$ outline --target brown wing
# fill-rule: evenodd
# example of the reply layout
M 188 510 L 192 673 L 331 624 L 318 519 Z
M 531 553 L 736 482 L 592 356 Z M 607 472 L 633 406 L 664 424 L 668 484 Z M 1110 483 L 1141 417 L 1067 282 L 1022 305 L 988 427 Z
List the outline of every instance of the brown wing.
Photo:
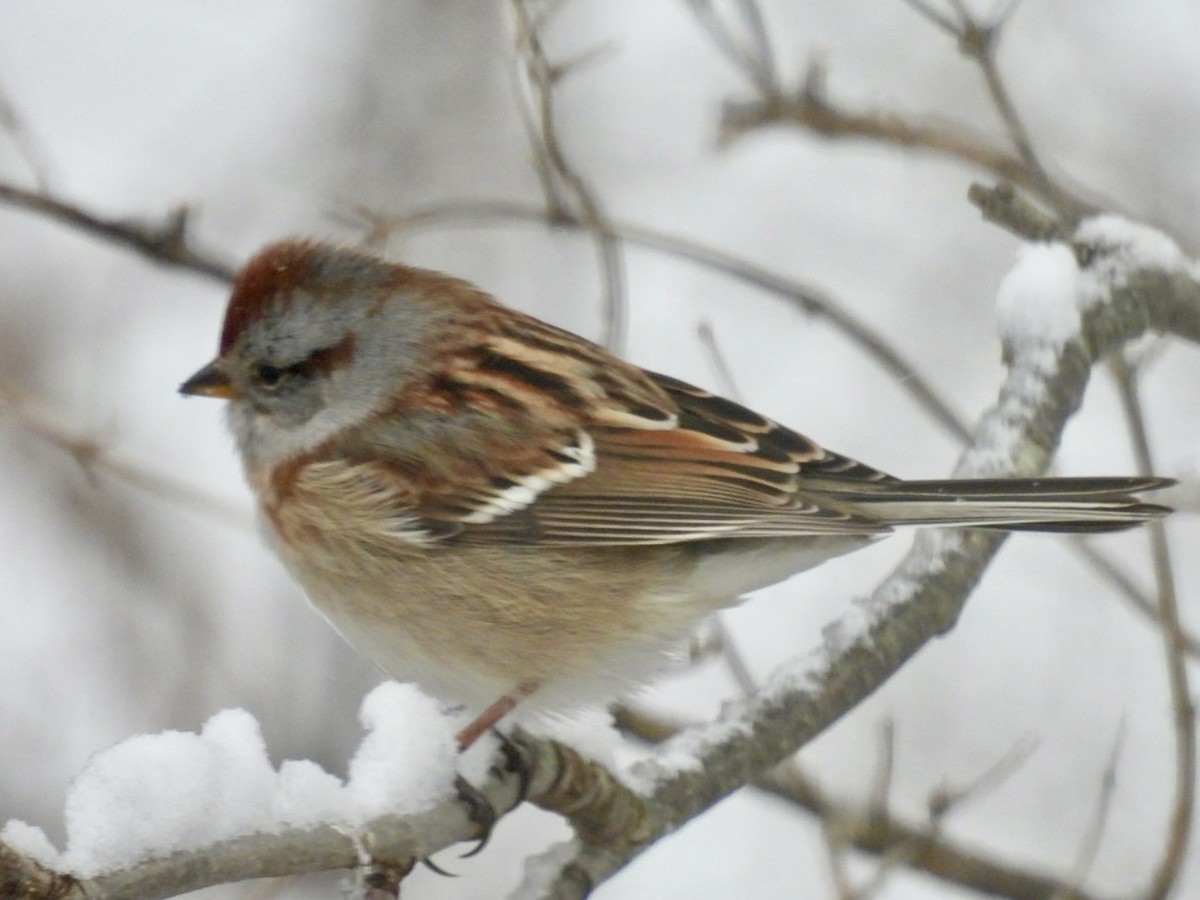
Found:
M 883 482 L 888 476 L 837 455 L 743 407 L 671 378 L 646 372 L 569 333 L 497 306 L 489 312 L 486 338 L 446 349 L 446 365 L 391 409 L 334 446 L 326 446 L 296 467 L 321 466 L 303 480 L 306 491 L 339 490 L 338 485 L 356 485 L 355 501 L 381 532 L 412 541 L 508 542 L 586 545 L 669 543 L 713 538 L 875 533 L 888 529 L 835 503 L 826 504 L 802 489 L 808 478 L 835 478 L 841 483 Z
M 548 489 L 518 515 L 544 543 L 601 544 L 667 543 L 729 537 L 750 538 L 834 534 L 862 534 L 886 531 L 887 527 L 848 512 L 842 504 L 822 502 L 803 488 L 810 479 L 846 484 L 890 482 L 890 476 L 825 450 L 801 436 L 744 407 L 666 376 L 644 373 L 669 399 L 674 428 L 591 427 L 596 462 L 593 473 Z M 487 527 L 461 535 L 463 540 L 490 540 L 494 536 Z
M 442 476 L 427 468 L 419 474 L 425 485 L 416 514 L 434 532 L 462 542 L 529 542 L 600 545 L 662 543 L 732 537 L 875 533 L 888 529 L 839 505 L 819 502 L 801 486 L 809 479 L 834 479 L 843 484 L 886 482 L 889 476 L 834 453 L 744 407 L 677 380 L 647 372 L 611 358 L 605 351 L 542 323 L 523 322 L 519 335 L 507 333 L 501 323 L 487 343 L 454 353 L 455 367 L 440 374 L 434 389 L 445 396 L 423 398 L 423 408 L 471 408 L 484 412 L 471 435 L 480 437 L 477 450 L 459 436 L 432 456 L 474 461 Z M 531 405 L 540 408 L 536 420 L 521 417 Z

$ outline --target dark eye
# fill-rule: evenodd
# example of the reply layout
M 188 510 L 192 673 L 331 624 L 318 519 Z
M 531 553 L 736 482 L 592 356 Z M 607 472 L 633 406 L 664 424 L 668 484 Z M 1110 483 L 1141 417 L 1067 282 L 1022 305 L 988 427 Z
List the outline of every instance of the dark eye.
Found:
M 253 372 L 256 381 L 263 387 L 269 390 L 275 389 L 282 385 L 293 372 L 291 368 L 281 368 L 265 363 L 259 363 L 254 366 Z

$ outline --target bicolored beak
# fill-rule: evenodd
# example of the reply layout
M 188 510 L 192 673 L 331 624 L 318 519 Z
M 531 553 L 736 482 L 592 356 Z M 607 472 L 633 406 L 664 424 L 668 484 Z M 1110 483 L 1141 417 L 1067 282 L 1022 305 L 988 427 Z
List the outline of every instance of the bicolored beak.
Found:
M 185 381 L 179 388 L 180 393 L 185 395 L 202 396 L 224 399 L 233 399 L 236 395 L 233 383 L 221 367 L 220 360 L 214 360 Z

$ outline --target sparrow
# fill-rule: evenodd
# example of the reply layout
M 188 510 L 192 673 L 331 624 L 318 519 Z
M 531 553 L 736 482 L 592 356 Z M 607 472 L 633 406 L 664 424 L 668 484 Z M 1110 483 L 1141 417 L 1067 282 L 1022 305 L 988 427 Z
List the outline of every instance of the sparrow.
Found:
M 649 680 L 703 619 L 753 591 L 879 539 L 899 526 L 940 526 L 1059 532 L 1115 532 L 1169 512 L 1133 496 L 1171 483 L 1156 477 L 902 480 L 839 454 L 735 402 L 619 359 L 595 343 L 504 306 L 466 281 L 327 243 L 291 238 L 263 248 L 236 276 L 221 330 L 218 356 L 181 385 L 182 394 L 222 398 L 270 545 L 313 603 L 348 641 L 387 672 L 475 715 L 457 737 L 464 748 L 520 703 L 553 710 L 614 698 Z

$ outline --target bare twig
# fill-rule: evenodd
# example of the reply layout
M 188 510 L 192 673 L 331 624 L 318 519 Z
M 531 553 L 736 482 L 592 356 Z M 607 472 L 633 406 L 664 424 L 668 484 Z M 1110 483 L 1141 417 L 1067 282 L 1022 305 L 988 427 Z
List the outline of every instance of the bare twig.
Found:
M 1033 742 L 1019 742 L 994 764 L 961 786 L 942 785 L 931 792 L 927 801 L 928 823 L 923 832 L 924 842 L 897 843 L 884 854 L 882 864 L 875 869 L 869 882 L 856 892 L 864 896 L 872 896 L 881 892 L 891 874 L 901 865 L 912 867 L 914 858 L 921 852 L 925 843 L 936 845 L 942 842 L 944 834 L 944 823 L 950 813 L 965 803 L 994 788 L 1008 778 L 1024 761 L 1032 751 Z M 872 806 L 871 814 L 885 823 L 890 819 L 889 802 L 886 792 L 889 788 L 894 760 L 893 734 L 889 730 L 886 734 L 885 754 L 884 787 Z
M 885 816 L 890 814 L 892 790 L 895 776 L 896 756 L 896 731 L 894 719 L 885 718 L 881 724 L 879 738 L 879 751 L 876 770 L 869 794 L 869 805 L 873 813 Z
M 1003 228 L 1028 241 L 1041 242 L 1069 240 L 1071 233 L 1058 219 L 1024 195 L 1018 193 L 1010 184 L 1004 183 L 994 186 L 987 186 L 976 183 L 968 188 L 968 200 L 980 210 L 984 219 Z
M 843 832 L 842 823 L 834 818 L 821 818 L 820 829 L 834 894 L 837 900 L 865 900 L 867 892 L 854 887 L 847 863 L 849 841 Z
M 853 886 L 846 863 L 846 850 L 853 846 L 850 838 L 856 823 L 835 817 L 822 817 L 821 822 L 835 888 L 842 899 L 855 900 L 878 895 L 886 885 L 888 878 L 898 865 L 905 863 L 912 854 L 913 845 L 896 844 L 882 853 L 868 880 L 860 886 Z M 885 718 L 880 733 L 880 749 L 876 771 L 868 800 L 869 815 L 887 821 L 891 815 L 891 795 L 895 771 L 895 722 Z
M 105 240 L 132 249 L 156 263 L 180 267 L 222 282 L 232 282 L 234 273 L 231 267 L 192 247 L 188 235 L 188 207 L 179 207 L 172 211 L 162 223 L 104 218 L 66 201 L 54 197 L 47 193 L 30 191 L 0 181 L 0 203 L 37 213 Z
M 1143 588 L 1134 582 L 1132 578 L 1114 562 L 1091 546 L 1085 538 L 1072 538 L 1065 542 L 1114 588 L 1117 595 L 1127 601 L 1128 605 L 1158 628 L 1162 628 L 1158 606 L 1149 596 Z M 1184 650 L 1191 659 L 1200 659 L 1200 638 L 1181 627 Z
M 1013 0 L 988 23 L 973 15 L 961 1 L 952 2 L 957 17 L 949 32 L 956 38 L 960 51 L 978 65 L 993 103 L 1009 137 L 1028 173 L 1035 194 L 1054 207 L 1063 226 L 1068 229 L 1074 228 L 1088 210 L 1050 177 L 1034 149 L 1028 132 L 1011 98 L 1006 84 L 999 71 L 996 55 L 997 47 L 1005 25 L 1019 4 Z M 910 3 L 929 17 L 931 13 L 926 5 Z M 932 20 L 943 29 L 947 20 L 936 15 Z
M 969 800 L 976 799 L 1006 781 L 1029 759 L 1037 745 L 1036 740 L 1028 738 L 1018 741 L 994 763 L 974 778 L 962 785 L 957 786 L 945 784 L 931 794 L 929 801 L 930 819 L 935 823 Z
M 795 766 L 786 764 L 757 779 L 756 786 L 810 809 L 823 820 L 831 818 L 842 823 L 843 838 L 861 852 L 882 855 L 903 848 L 908 867 L 983 895 L 1024 900 L 1055 900 L 1069 896 L 1074 900 L 1090 900 L 1090 895 L 1072 889 L 1070 885 L 1054 877 L 995 860 L 937 834 L 931 826 L 904 823 L 892 815 L 880 816 L 871 811 L 844 807 L 831 800 Z
M 1073 887 L 1070 893 L 1071 898 L 1077 896 L 1097 856 L 1109 818 L 1112 798 L 1116 787 L 1116 773 L 1122 747 L 1124 742 L 1125 724 L 1122 719 L 1115 735 L 1107 763 L 1101 777 L 1100 787 L 1096 808 L 1091 825 L 1087 830 L 1080 847 L 1072 878 Z
M 532 141 L 538 153 L 539 168 L 551 218 L 573 215 L 594 238 L 600 265 L 605 313 L 601 343 L 618 354 L 623 351 L 626 338 L 627 305 L 624 264 L 619 241 L 596 194 L 568 160 L 557 133 L 554 113 L 553 90 L 558 81 L 572 69 L 551 62 L 545 49 L 542 32 L 548 12 L 540 16 L 532 12 L 536 0 L 510 0 L 515 22 L 515 43 L 521 64 L 522 82 L 532 96 L 529 105 L 522 105 Z M 559 186 L 565 187 L 569 197 L 565 199 Z
M 782 87 L 768 33 L 761 11 L 755 0 L 738 0 L 736 6 L 745 38 L 740 38 L 733 27 L 727 24 L 716 11 L 711 0 L 686 0 L 701 28 L 705 31 L 718 49 L 754 86 L 761 95 L 767 97 L 781 97 Z
M 724 395 L 741 403 L 745 401 L 734 379 L 732 371 L 716 337 L 712 323 L 706 320 L 699 323 L 697 327 L 697 334 L 717 377 L 719 389 Z
M 1070 897 L 1074 900 L 1091 900 L 1090 896 L 1051 875 L 1036 872 L 997 860 L 980 851 L 956 843 L 927 824 L 907 823 L 887 809 L 879 809 L 877 805 L 853 806 L 832 800 L 803 770 L 793 757 L 753 779 L 755 787 L 810 813 L 824 822 L 837 822 L 838 838 L 859 852 L 880 856 L 902 852 L 909 867 L 970 891 L 1015 900 L 1047 900 Z M 617 726 L 640 740 L 657 744 L 677 734 L 684 725 L 630 706 L 619 706 L 613 711 Z
M 754 693 L 758 686 L 747 661 L 728 626 L 725 616 L 719 613 L 715 618 L 715 626 L 721 639 L 723 658 L 742 694 L 748 696 Z M 733 377 L 732 372 L 720 347 L 710 323 L 702 321 L 698 328 L 698 335 L 716 372 L 720 388 L 725 395 L 736 400 L 741 400 L 741 394 Z
M 1191 695 L 1184 651 L 1185 641 L 1181 628 L 1171 555 L 1164 524 L 1157 522 L 1148 524 L 1159 601 L 1158 605 L 1172 706 L 1175 737 L 1176 794 L 1162 857 L 1154 873 L 1146 896 L 1155 900 L 1167 897 L 1175 883 L 1182 865 L 1193 823 L 1196 769 L 1196 712 Z M 1110 361 L 1133 444 L 1139 471 L 1148 474 L 1154 467 L 1138 390 L 1136 372 L 1118 353 Z
M 969 57 L 978 63 L 995 106 L 1020 157 L 1024 162 L 1037 188 L 1038 195 L 1056 204 L 1066 196 L 1060 187 L 1052 182 L 1034 149 L 1027 130 L 1017 111 L 998 69 L 996 58 L 996 49 L 1002 29 L 1004 18 L 987 25 L 964 15 L 960 46 Z M 1059 211 L 1068 227 L 1077 225 L 1081 211 L 1075 203 L 1067 202 Z
M 922 120 L 909 118 L 887 111 L 851 111 L 838 107 L 827 98 L 825 70 L 819 63 L 810 66 L 800 90 L 793 95 L 772 99 L 756 98 L 752 101 L 728 101 L 724 106 L 721 121 L 722 141 L 729 142 L 750 131 L 770 125 L 786 124 L 804 128 L 819 136 L 831 139 L 866 139 L 904 148 L 919 149 L 953 158 L 989 172 L 1038 196 L 1048 190 L 1046 181 L 1030 169 L 1021 156 L 995 144 L 980 133 L 934 119 Z M 1096 211 L 1095 207 L 1057 185 L 1045 198 L 1055 210 L 1067 210 L 1071 222 Z
M 105 472 L 120 481 L 148 494 L 193 510 L 229 526 L 244 529 L 250 528 L 251 519 L 248 512 L 229 502 L 210 496 L 184 481 L 162 473 L 156 473 L 121 459 L 96 439 L 80 435 L 13 385 L 0 381 L 0 416 L 7 415 L 27 431 L 50 443 L 70 456 L 90 479 L 98 472 Z
M 951 36 L 958 37 L 959 33 L 959 21 L 939 10 L 926 0 L 902 0 L 908 5 L 933 24 Z
M 49 190 L 50 180 L 46 158 L 40 143 L 27 126 L 22 115 L 5 91 L 0 86 L 0 129 L 7 133 L 20 156 L 33 176 L 39 191 L 44 193 Z

